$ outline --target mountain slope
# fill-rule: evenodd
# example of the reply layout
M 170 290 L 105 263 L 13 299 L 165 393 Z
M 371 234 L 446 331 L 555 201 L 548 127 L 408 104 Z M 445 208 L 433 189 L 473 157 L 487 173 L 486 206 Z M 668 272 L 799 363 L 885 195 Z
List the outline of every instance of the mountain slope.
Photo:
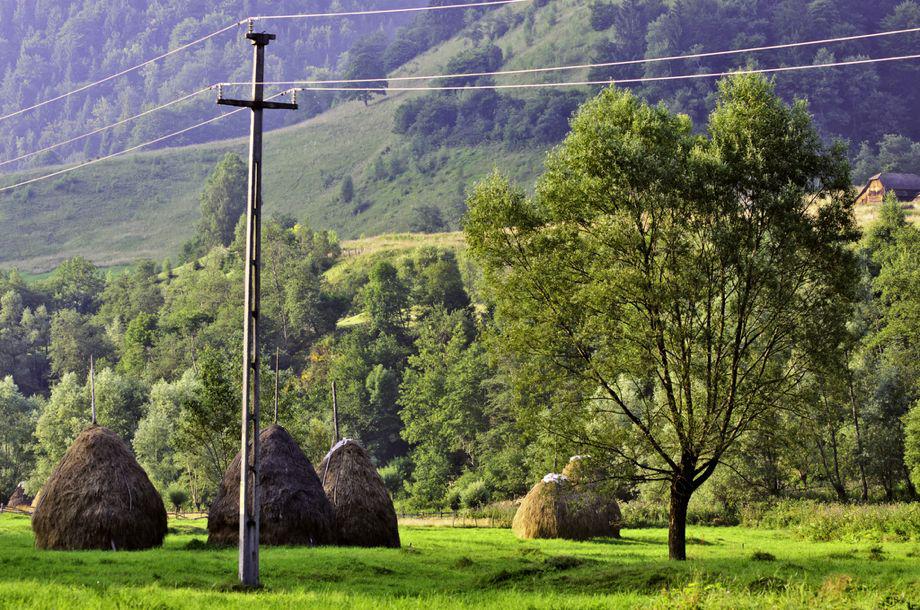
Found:
M 493 112 L 506 112 L 504 132 L 496 117 L 494 128 L 479 139 L 463 140 L 466 117 L 460 111 L 454 125 L 436 138 L 437 128 L 401 135 L 394 133 L 394 121 L 406 100 L 436 100 L 437 94 L 397 93 L 370 101 L 341 103 L 313 118 L 266 135 L 264 178 L 266 213 L 287 213 L 318 228 L 333 228 L 344 238 L 421 228 L 429 230 L 457 229 L 467 188 L 495 167 L 530 186 L 553 139 L 515 139 L 516 130 L 530 127 L 515 106 L 541 99 L 539 91 L 505 92 L 491 101 Z M 755 0 L 743 3 L 729 0 L 536 0 L 491 11 L 445 42 L 411 60 L 394 74 L 435 74 L 444 71 L 460 53 L 493 45 L 501 49 L 500 67 L 510 69 L 717 50 L 837 36 L 920 25 L 920 2 L 881 0 L 870 9 L 852 0 Z M 245 154 L 246 141 L 242 138 L 127 156 L 0 195 L 0 266 L 41 272 L 67 257 L 80 253 L 105 266 L 126 263 L 141 257 L 174 256 L 183 242 L 193 235 L 198 216 L 197 196 L 209 171 L 227 150 Z M 807 97 L 819 127 L 827 137 L 846 136 L 860 175 L 878 171 L 920 171 L 920 146 L 899 135 L 882 146 L 871 145 L 888 132 L 920 138 L 920 117 L 910 111 L 920 93 L 920 61 L 776 75 L 777 90 L 787 99 Z M 878 57 L 901 53 L 920 38 L 872 39 L 826 49 L 817 47 L 670 63 L 514 77 L 500 82 L 534 82 L 715 72 L 741 66 L 799 65 L 857 56 Z M 699 124 L 714 102 L 715 80 L 652 82 L 636 90 L 646 98 L 690 115 Z M 230 118 L 221 132 L 246 134 L 246 116 Z M 302 94 L 304 105 L 316 109 L 331 93 Z M 418 217 L 435 210 L 444 222 L 418 227 Z M 303 41 L 280 40 L 268 50 L 272 57 Z M 291 114 L 274 112 L 267 119 L 267 126 L 288 124 Z M 340 198 L 342 181 L 349 175 L 354 183 L 354 198 Z M 461 108 L 473 95 L 440 96 Z M 555 114 L 555 132 L 564 131 L 565 113 Z M 248 60 L 247 45 L 237 41 L 240 62 Z M 36 172 L 0 178 L 2 186 Z M 187 125 L 176 121 L 158 133 Z M 593 90 L 581 88 L 582 99 Z
M 417 94 L 403 92 L 372 100 L 367 107 L 359 101 L 343 103 L 322 114 L 297 125 L 276 130 L 266 135 L 264 158 L 264 195 L 267 213 L 289 213 L 319 228 L 334 228 L 343 238 L 409 229 L 408 208 L 428 204 L 444 208 L 447 219 L 456 226 L 465 187 L 497 167 L 526 182 L 539 173 L 545 146 L 511 152 L 499 143 L 475 147 L 449 147 L 429 156 L 438 169 L 419 167 L 409 153 L 405 140 L 392 132 L 393 117 L 400 103 Z M 225 151 L 246 155 L 245 137 L 212 143 L 136 154 L 107 161 L 0 195 L 0 230 L 6 236 L 0 248 L 0 265 L 30 271 L 45 271 L 64 258 L 79 254 L 107 266 L 129 262 L 140 257 L 160 258 L 176 254 L 180 244 L 193 235 L 198 215 L 198 195 L 208 174 Z M 399 74 L 436 74 L 450 58 L 472 43 L 458 36 L 410 62 Z M 512 52 L 507 66 L 531 65 L 534 57 L 540 62 L 563 34 L 558 32 L 519 54 L 513 50 L 522 33 L 520 24 L 500 38 L 500 44 Z M 405 169 L 390 179 L 373 180 L 369 175 L 376 157 L 397 154 Z M 354 201 L 346 204 L 339 200 L 340 182 L 347 175 L 352 175 L 357 189 Z M 564 10 L 585 25 L 588 10 L 579 2 Z M 3 178 L 2 185 L 57 169 L 52 167 Z M 234 116 L 238 133 L 246 133 L 246 120 Z M 269 127 L 278 120 L 270 112 L 265 122 Z M 524 7 L 513 6 L 500 11 L 524 12 Z M 571 56 L 580 56 L 578 47 L 571 48 Z M 280 53 L 282 46 L 269 49 Z

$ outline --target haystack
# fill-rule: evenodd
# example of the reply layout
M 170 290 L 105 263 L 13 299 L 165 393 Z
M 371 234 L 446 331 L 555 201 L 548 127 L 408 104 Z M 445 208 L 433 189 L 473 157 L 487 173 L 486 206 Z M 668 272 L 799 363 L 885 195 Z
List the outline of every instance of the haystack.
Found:
M 400 547 L 396 513 L 391 498 L 368 453 L 359 443 L 350 439 L 344 439 L 336 444 L 325 457 L 319 469 L 325 491 L 335 510 L 335 525 L 339 542 L 343 546 L 381 547 Z
M 611 536 L 611 518 L 604 503 L 595 494 L 583 493 L 564 475 L 550 473 L 534 486 L 523 500 L 516 513 L 512 523 L 512 529 L 519 538 L 533 539 L 538 538 L 560 538 L 574 540 L 582 540 L 598 537 Z
M 622 519 L 622 515 L 616 499 L 617 485 L 611 478 L 608 470 L 604 468 L 602 462 L 588 455 L 576 455 L 571 458 L 561 473 L 574 484 L 577 491 L 582 493 L 596 496 L 593 501 L 601 507 L 610 523 L 610 530 L 606 535 L 611 535 L 615 538 L 619 538 Z
M 260 433 L 260 543 L 267 545 L 326 545 L 334 542 L 333 509 L 325 495 L 319 479 L 313 467 L 296 442 L 283 427 L 273 424 Z M 210 507 L 208 518 L 209 543 L 217 545 L 237 545 L 239 537 L 239 500 L 241 457 L 239 452 L 223 477 L 215 500 Z
M 75 550 L 92 549 L 135 550 L 161 546 L 167 531 L 167 516 L 162 499 L 124 441 L 108 429 L 94 425 L 83 431 L 69 448 L 43 488 L 31 520 L 37 547 L 42 549 Z
M 34 499 L 27 495 L 24 489 L 24 483 L 20 483 L 11 495 L 6 505 L 9 508 L 13 509 L 30 508 L 33 500 Z

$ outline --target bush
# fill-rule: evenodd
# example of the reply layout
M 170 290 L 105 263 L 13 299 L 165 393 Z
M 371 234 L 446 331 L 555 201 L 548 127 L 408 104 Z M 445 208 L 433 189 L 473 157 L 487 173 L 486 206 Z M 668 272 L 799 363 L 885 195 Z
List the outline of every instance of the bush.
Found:
M 188 494 L 183 490 L 179 488 L 170 488 L 167 493 L 170 504 L 174 507 L 176 513 L 178 513 L 184 505 L 188 502 Z
M 384 484 L 391 496 L 395 497 L 403 491 L 404 487 L 404 480 L 396 466 L 391 463 L 382 468 L 378 471 Z
M 870 541 L 920 541 L 920 504 L 855 505 L 825 504 L 812 501 L 787 500 L 768 505 L 749 505 L 742 508 L 741 513 L 742 524 L 749 527 L 776 529 L 790 529 L 800 536 L 813 541 L 845 541 L 849 542 Z
M 460 499 L 463 506 L 467 508 L 478 508 L 488 504 L 490 497 L 490 492 L 484 481 L 477 480 L 466 487 L 460 494 Z

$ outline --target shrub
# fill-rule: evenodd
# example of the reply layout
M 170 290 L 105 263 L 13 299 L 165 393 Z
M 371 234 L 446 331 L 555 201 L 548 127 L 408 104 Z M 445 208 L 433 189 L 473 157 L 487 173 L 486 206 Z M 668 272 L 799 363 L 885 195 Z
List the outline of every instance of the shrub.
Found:
M 181 509 L 188 501 L 188 496 L 186 492 L 179 488 L 170 488 L 167 493 L 170 504 L 174 507 L 176 513 L 178 513 Z
M 392 497 L 398 496 L 404 489 L 404 480 L 396 465 L 391 463 L 378 470 L 384 485 Z
M 483 506 L 489 502 L 490 496 L 490 492 L 484 481 L 478 480 L 470 484 L 461 492 L 460 497 L 462 505 L 467 508 L 478 508 Z
M 790 529 L 802 537 L 814 541 L 829 541 L 836 540 L 852 542 L 865 541 L 920 541 L 920 504 L 855 505 L 823 504 L 812 501 L 787 500 L 770 505 L 749 505 L 741 508 L 742 524 L 746 526 L 776 529 Z

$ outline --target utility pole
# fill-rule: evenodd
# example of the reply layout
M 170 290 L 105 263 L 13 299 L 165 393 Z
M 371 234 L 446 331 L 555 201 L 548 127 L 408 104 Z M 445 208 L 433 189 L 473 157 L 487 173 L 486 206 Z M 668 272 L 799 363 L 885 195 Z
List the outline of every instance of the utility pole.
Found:
M 260 416 L 259 395 L 260 350 L 259 346 L 261 236 L 261 198 L 263 111 L 267 109 L 298 109 L 296 104 L 264 101 L 264 63 L 265 47 L 277 37 L 272 34 L 254 32 L 251 19 L 246 37 L 254 46 L 252 100 L 223 99 L 219 94 L 218 104 L 251 108 L 247 220 L 247 239 L 244 278 L 244 298 L 241 441 L 240 522 L 239 543 L 239 580 L 244 587 L 259 587 L 260 464 L 259 451 Z

